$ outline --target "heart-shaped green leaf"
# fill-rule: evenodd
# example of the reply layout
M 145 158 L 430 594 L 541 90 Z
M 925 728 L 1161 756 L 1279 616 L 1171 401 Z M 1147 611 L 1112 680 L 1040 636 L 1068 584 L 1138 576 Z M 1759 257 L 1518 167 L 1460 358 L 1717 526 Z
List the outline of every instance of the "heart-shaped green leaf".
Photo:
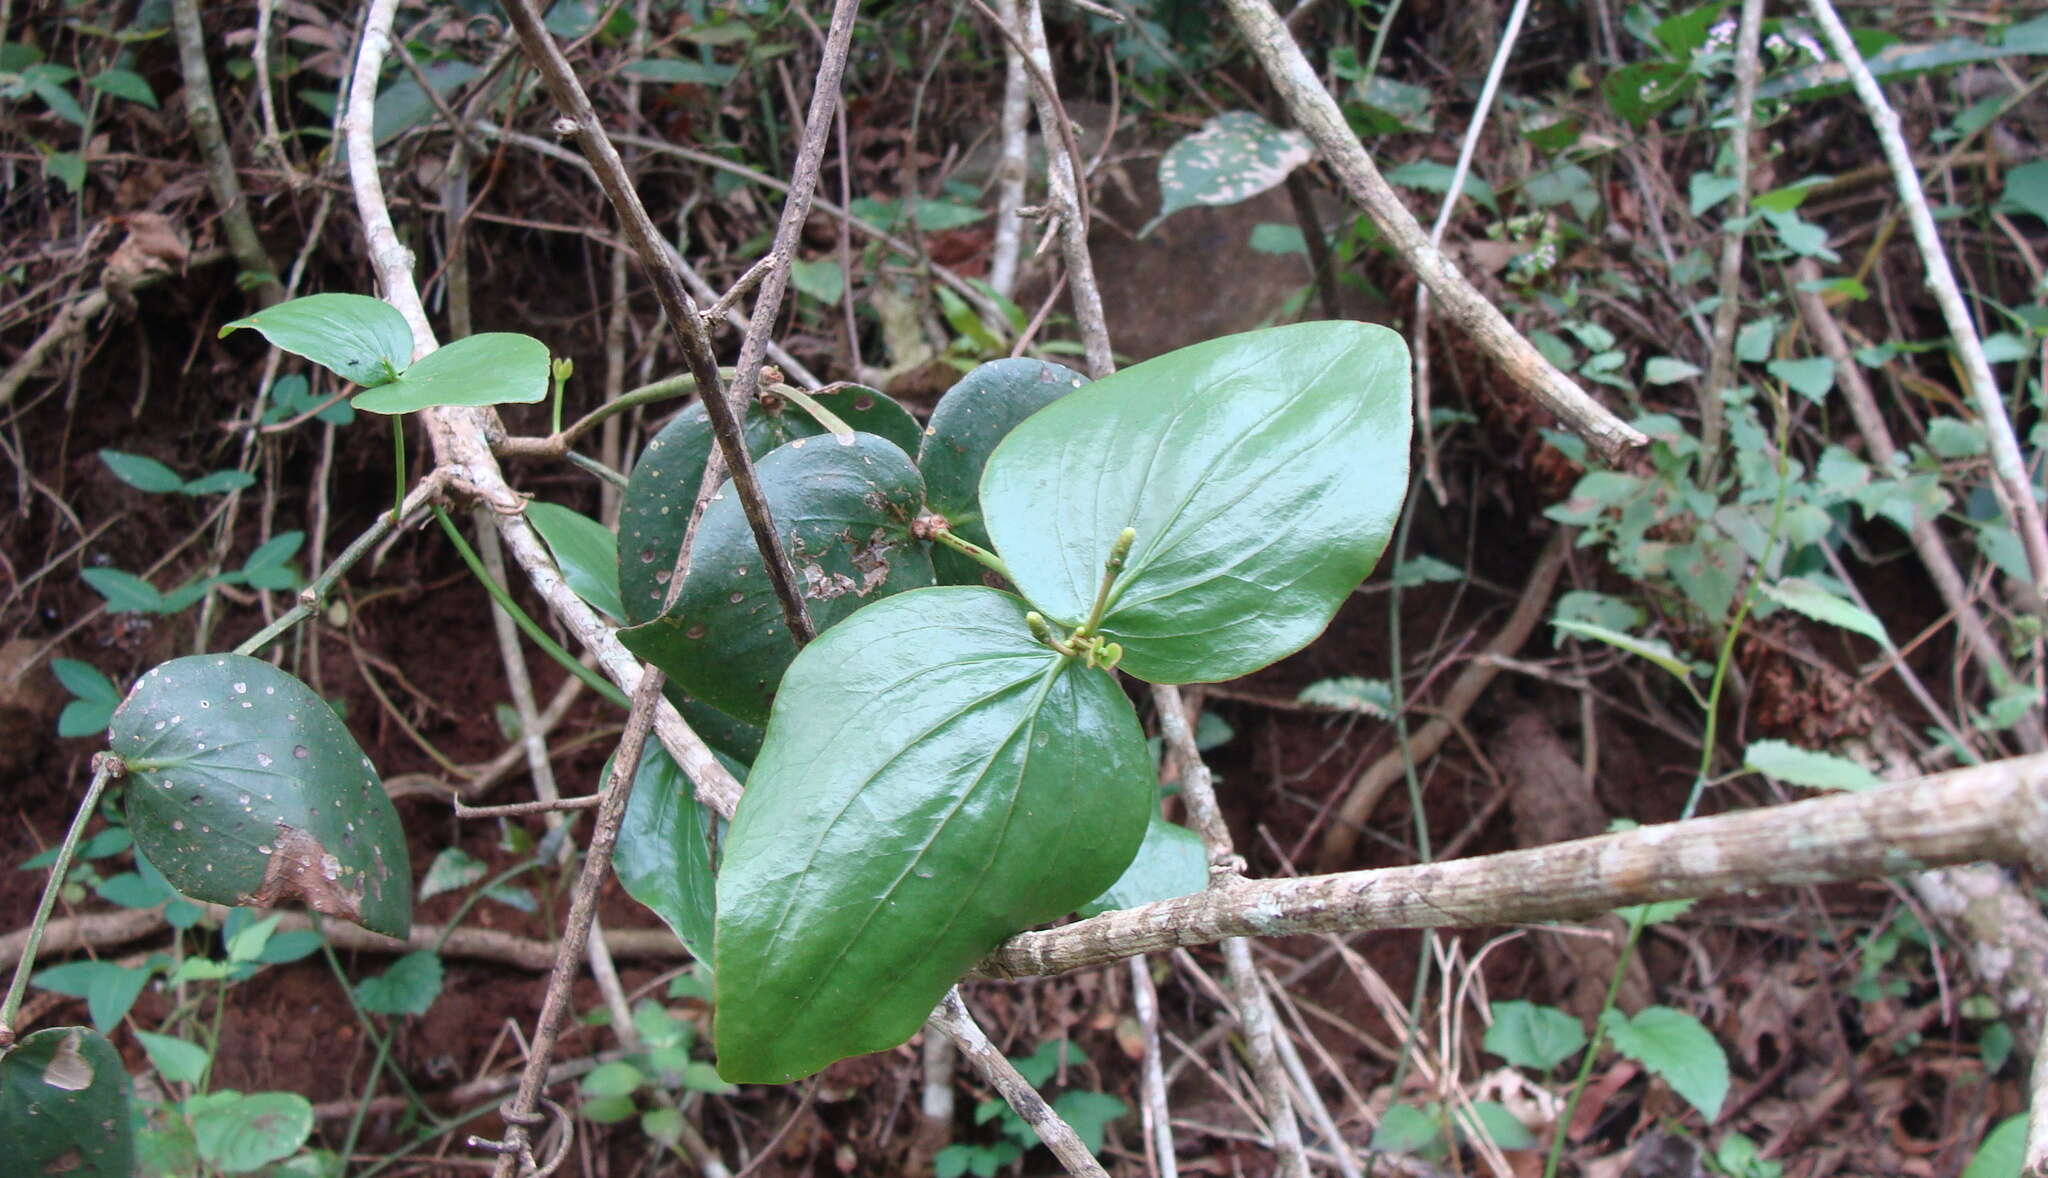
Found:
M 728 838 L 718 884 L 716 1034 L 720 1075 L 733 1082 L 783 1082 L 811 1073 L 840 1058 L 886 1049 L 907 1040 L 957 978 L 1006 936 L 1071 910 L 1113 884 L 1137 852 L 1156 796 L 1150 759 L 1133 708 L 1111 676 L 1055 654 L 1030 636 L 1021 600 L 985 587 L 944 587 L 902 594 L 862 610 L 809 645 L 790 668 Z
M 1247 674 L 1299 649 L 1316 636 L 1372 567 L 1388 541 L 1405 491 L 1411 414 L 1408 352 L 1399 335 L 1381 326 L 1351 322 L 1319 322 L 1274 328 L 1208 341 L 1134 366 L 1069 394 L 1020 425 L 989 457 L 979 496 L 989 532 L 1023 594 L 1041 613 L 1071 629 L 1086 620 L 1100 588 L 1106 561 L 1122 529 L 1135 529 L 1135 544 L 1110 590 L 1100 632 L 1125 646 L 1122 669 L 1157 684 L 1224 680 Z
M 845 444 L 831 437 L 799 438 L 768 454 L 756 466 L 758 477 L 813 619 L 821 632 L 871 600 L 934 583 L 929 552 L 909 532 L 923 502 L 924 484 L 909 459 L 896 445 L 873 435 L 855 434 Z M 777 685 L 796 650 L 736 495 L 722 495 L 707 508 L 692 556 L 692 567 L 673 611 L 618 635 L 627 648 L 663 670 L 694 697 L 745 722 L 765 722 Z
M 446 406 L 483 406 L 541 401 L 547 394 L 551 375 L 547 345 L 529 336 L 513 333 L 482 333 L 451 342 L 406 368 L 397 378 L 355 395 L 350 402 L 358 410 L 393 415 Z
M 1120 878 L 1099 896 L 1077 908 L 1077 913 L 1083 917 L 1188 895 L 1203 890 L 1208 884 L 1208 854 L 1199 834 L 1164 819 L 1153 813 L 1139 850 Z
M 242 327 L 257 330 L 276 348 L 313 360 L 349 382 L 369 388 L 396 380 L 409 364 L 413 350 L 413 336 L 401 313 L 384 301 L 364 295 L 335 293 L 308 296 L 281 303 L 225 325 L 219 332 L 223 336 Z
M 53 1027 L 29 1034 L 0 1060 L 0 1151 L 5 1153 L 7 1174 L 63 1175 L 67 1178 L 129 1178 L 135 1164 L 130 1081 L 118 1052 L 100 1034 L 82 1027 Z
M 650 741 L 644 752 L 612 858 L 613 868 L 627 892 L 662 918 L 694 957 L 708 962 L 712 947 L 716 889 L 711 854 L 711 832 L 715 819 L 695 797 L 690 782 L 667 752 Z M 744 780 L 744 768 L 728 761 L 727 767 Z M 609 764 L 603 779 L 609 780 Z
M 127 816 L 136 844 L 177 890 L 194 899 L 229 905 L 273 906 L 296 894 L 312 909 L 400 938 L 410 930 L 411 880 L 403 829 L 376 771 L 328 703 L 297 679 L 253 657 L 220 654 L 184 657 L 158 666 L 145 674 L 113 717 L 110 745 L 128 767 Z
M 955 534 L 985 548 L 991 543 L 981 517 L 978 488 L 989 454 L 1021 421 L 1085 383 L 1083 377 L 1067 368 L 1031 358 L 1009 358 L 982 364 L 949 389 L 934 408 L 917 454 L 917 464 L 926 482 L 928 507 L 946 518 Z M 947 548 L 934 550 L 934 566 L 942 583 L 982 585 L 985 567 Z

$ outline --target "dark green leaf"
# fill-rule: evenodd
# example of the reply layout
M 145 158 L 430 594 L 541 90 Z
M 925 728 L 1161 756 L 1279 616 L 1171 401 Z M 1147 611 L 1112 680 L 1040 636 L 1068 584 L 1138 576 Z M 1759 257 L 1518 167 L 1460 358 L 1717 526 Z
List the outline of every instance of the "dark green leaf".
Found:
M 485 406 L 542 401 L 551 386 L 548 347 L 530 336 L 512 333 L 482 333 L 451 342 L 418 360 L 394 380 L 357 394 L 349 401 L 355 409 L 384 414 L 400 414 L 440 406 Z
M 1642 129 L 1648 121 L 1675 103 L 1689 91 L 1698 77 L 1683 65 L 1666 61 L 1653 61 L 1627 65 L 1606 75 L 1601 84 L 1602 93 L 1613 112 L 1637 130 Z
M 418 897 L 423 901 L 437 895 L 458 889 L 480 881 L 488 872 L 488 865 L 458 847 L 448 847 L 435 856 L 419 886 Z
M 1203 890 L 1208 884 L 1208 854 L 1199 835 L 1153 814 L 1138 852 L 1120 878 L 1101 895 L 1077 908 L 1078 914 L 1084 917 L 1187 895 Z
M 799 292 L 828 305 L 838 304 L 844 291 L 844 274 L 837 260 L 827 258 L 812 260 L 795 260 L 790 265 L 790 282 Z
M 864 609 L 808 646 L 789 671 L 727 842 L 718 885 L 716 1038 L 720 1073 L 733 1082 L 781 1082 L 814 1072 L 839 1058 L 890 1048 L 910 1037 L 957 977 L 1006 936 L 1071 910 L 1113 884 L 1137 852 L 1156 796 L 1149 756 L 1133 709 L 1112 677 L 1056 655 L 1029 635 L 1022 601 L 994 590 L 959 586 L 906 593 Z
M 1603 1014 L 1602 1023 L 1617 1052 L 1637 1061 L 1667 1081 L 1673 1090 L 1695 1107 L 1711 1126 L 1717 1117 L 1730 1085 L 1725 1052 L 1695 1016 L 1669 1007 L 1653 1006 L 1640 1011 L 1633 1019 L 1613 1008 Z
M 1574 1056 L 1585 1046 L 1588 1037 L 1579 1020 L 1559 1009 L 1519 1000 L 1492 1003 L 1493 1024 L 1486 1031 L 1483 1045 L 1485 1050 L 1501 1057 L 1513 1065 L 1546 1072 Z
M 1070 630 L 1087 618 L 1116 536 L 1129 526 L 1137 539 L 1110 592 L 1100 632 L 1124 645 L 1123 670 L 1156 683 L 1215 681 L 1246 675 L 1308 644 L 1373 567 L 1389 539 L 1406 487 L 1410 410 L 1408 353 L 1398 334 L 1376 324 L 1329 322 L 1291 325 L 1208 341 L 1134 366 L 1066 396 L 1021 425 L 995 449 L 981 481 L 981 501 L 989 532 L 1024 595 L 1038 611 Z
M 138 612 L 158 612 L 164 609 L 164 598 L 148 583 L 130 573 L 114 568 L 86 568 L 81 571 L 81 577 L 107 600 L 109 613 Z
M 811 394 L 812 399 L 825 409 L 835 414 L 853 430 L 878 436 L 895 444 L 907 454 L 916 454 L 924 435 L 924 429 L 902 405 L 877 389 L 861 385 L 841 382 L 827 386 Z M 815 421 L 793 424 L 792 436 L 807 436 L 825 432 Z M 806 416 L 798 406 L 783 409 L 784 415 Z
M 684 409 L 648 443 L 632 472 L 621 502 L 619 530 L 619 584 L 627 622 L 638 625 L 659 616 L 665 590 L 714 439 L 702 403 L 693 403 Z M 822 431 L 806 415 L 790 407 L 771 414 L 756 402 L 742 421 L 748 452 L 757 459 L 793 438 L 812 436 Z
M 1469 1138 L 1474 1136 L 1473 1126 L 1465 1121 L 1476 1122 L 1477 1134 L 1486 1138 L 1502 1150 L 1521 1150 L 1533 1148 L 1538 1142 L 1530 1130 L 1499 1101 L 1473 1101 L 1469 1107 L 1461 1111 L 1460 1133 Z
M 167 493 L 179 491 L 185 486 L 185 480 L 168 466 L 152 458 L 103 448 L 99 453 L 101 460 L 118 479 L 132 487 L 147 493 Z
M 571 509 L 535 500 L 527 505 L 526 514 L 555 557 L 571 590 L 594 608 L 621 622 L 625 615 L 619 592 L 616 536 L 598 522 Z
M 199 1156 L 225 1173 L 246 1173 L 295 1153 L 309 1137 L 314 1122 L 312 1106 L 296 1093 L 269 1092 L 246 1095 L 224 1090 L 192 1100 L 192 1126 Z
M 296 586 L 298 578 L 296 572 L 286 563 L 303 545 L 305 534 L 301 531 L 294 530 L 281 533 L 257 548 L 245 561 L 241 573 L 252 587 L 275 590 L 287 590 Z
M 46 104 L 52 112 L 80 127 L 85 127 L 88 121 L 84 110 L 75 97 L 64 88 L 64 84 L 75 77 L 75 72 L 66 67 L 49 64 L 39 64 L 21 72 L 22 82 Z
M 320 912 L 350 920 L 387 935 L 403 937 L 410 928 L 411 883 L 403 829 L 376 772 L 327 702 L 298 680 L 257 659 L 236 655 L 202 655 L 174 660 L 148 671 L 115 716 L 110 742 L 130 770 L 126 812 L 137 843 L 177 890 L 189 897 L 222 904 L 272 906 L 296 895 Z
M 1370 1141 L 1370 1148 L 1375 1151 L 1397 1153 L 1412 1153 L 1430 1150 L 1438 1144 L 1441 1128 L 1437 1107 L 1433 1104 L 1426 1110 L 1403 1104 L 1388 1107 Z
M 1120 1099 L 1103 1093 L 1081 1090 L 1061 1094 L 1053 1103 L 1054 1110 L 1067 1122 L 1090 1152 L 1099 1152 L 1103 1146 L 1105 1126 L 1129 1113 L 1129 1107 Z
M 1314 156 L 1308 137 L 1297 130 L 1278 128 L 1253 111 L 1229 111 L 1211 117 L 1200 129 L 1172 145 L 1162 157 L 1157 171 L 1162 203 L 1158 214 L 1140 231 L 1141 235 L 1172 213 L 1188 207 L 1234 205 L 1284 182 L 1288 174 Z
M 334 293 L 308 296 L 281 303 L 222 327 L 221 336 L 243 327 L 257 330 L 275 347 L 319 363 L 343 379 L 368 388 L 394 381 L 410 362 L 414 337 L 400 312 L 381 300 L 356 294 Z
M 423 1015 L 442 992 L 443 968 L 438 955 L 428 950 L 418 950 L 400 957 L 381 975 L 363 979 L 354 987 L 358 1005 L 368 1013 L 390 1015 Z
M 904 452 L 873 434 L 855 434 L 846 445 L 827 437 L 798 439 L 768 454 L 756 465 L 757 474 L 813 620 L 821 632 L 873 599 L 934 583 L 929 552 L 909 533 L 925 497 L 922 480 Z M 704 515 L 681 596 L 669 614 L 618 634 L 627 648 L 662 669 L 692 696 L 746 722 L 765 722 L 777 684 L 796 651 L 736 494 L 714 500 Z
M 0 1061 L 0 1132 L 10 1173 L 86 1178 L 129 1178 L 135 1164 L 130 1081 L 118 1052 L 100 1035 L 81 1027 L 55 1027 L 31 1033 Z
M 613 868 L 628 893 L 659 915 L 697 960 L 710 961 L 716 906 L 716 889 L 709 836 L 715 819 L 696 798 L 687 777 L 664 750 L 650 741 L 642 757 L 612 859 Z M 602 779 L 609 780 L 609 765 Z
M 63 686 L 81 701 L 118 705 L 122 695 L 112 681 L 91 664 L 68 658 L 51 659 L 52 672 Z
M 954 532 L 985 549 L 991 542 L 981 517 L 979 486 L 988 458 L 999 443 L 1026 418 L 1085 383 L 1083 377 L 1069 369 L 1037 359 L 1009 358 L 982 364 L 956 383 L 936 404 L 918 451 L 917 464 L 925 480 L 929 509 L 947 518 Z M 949 549 L 934 550 L 934 567 L 944 583 L 981 585 L 987 569 Z

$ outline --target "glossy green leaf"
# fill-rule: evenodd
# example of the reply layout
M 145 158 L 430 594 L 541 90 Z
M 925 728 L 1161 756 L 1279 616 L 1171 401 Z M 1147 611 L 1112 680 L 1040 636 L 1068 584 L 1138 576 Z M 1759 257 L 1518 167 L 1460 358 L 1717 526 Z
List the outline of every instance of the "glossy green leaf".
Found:
M 1137 854 L 1120 878 L 1098 897 L 1076 908 L 1078 915 L 1086 917 L 1201 892 L 1208 884 L 1208 854 L 1198 834 L 1153 814 Z
M 1172 213 L 1189 207 L 1234 205 L 1281 184 L 1291 171 L 1312 159 L 1314 152 L 1307 136 L 1298 130 L 1279 128 L 1251 111 L 1227 111 L 1208 119 L 1200 129 L 1175 143 L 1163 154 L 1157 171 L 1162 203 L 1158 214 L 1140 232 L 1141 236 Z
M 61 1175 L 65 1178 L 128 1178 L 136 1164 L 131 1107 L 132 1087 L 119 1054 L 102 1035 L 81 1027 L 55 1027 L 28 1034 L 0 1061 L 0 1145 L 9 1175 Z
M 711 960 L 716 903 L 716 886 L 711 854 L 711 832 L 716 818 L 696 799 L 690 782 L 672 758 L 652 741 L 645 749 L 612 857 L 612 868 L 629 894 L 655 912 L 672 929 L 694 958 Z M 607 764 L 603 780 L 609 780 L 610 768 Z
M 907 454 L 917 454 L 925 431 L 907 409 L 881 391 L 867 386 L 843 382 L 827 386 L 809 394 L 818 404 L 835 414 L 855 431 L 879 436 L 895 444 Z M 812 436 L 825 432 L 815 421 L 805 422 L 791 422 L 792 436 Z M 799 409 L 784 409 L 783 413 L 801 418 L 807 416 Z
M 626 622 L 637 625 L 657 617 L 713 442 L 711 426 L 700 402 L 685 407 L 648 443 L 632 471 L 621 501 L 618 535 L 618 577 Z M 771 413 L 758 404 L 751 407 L 742 424 L 748 452 L 757 459 L 793 438 L 811 436 L 821 431 L 800 411 L 787 407 Z
M 1483 1045 L 1485 1050 L 1501 1057 L 1513 1065 L 1546 1072 L 1574 1056 L 1586 1045 L 1588 1037 L 1579 1020 L 1559 1009 L 1522 1000 L 1494 1002 L 1491 1006 L 1493 1021 L 1485 1033 Z
M 346 381 L 369 388 L 396 380 L 410 363 L 414 338 L 401 313 L 381 300 L 357 294 L 333 293 L 308 296 L 281 303 L 225 325 L 219 332 L 223 336 L 242 327 L 257 330 L 275 347 L 319 363 Z
M 1023 420 L 1085 383 L 1082 376 L 1062 366 L 1031 358 L 1007 358 L 980 365 L 949 389 L 935 406 L 917 452 L 917 465 L 925 480 L 929 509 L 947 518 L 953 532 L 985 549 L 991 542 L 981 517 L 979 485 L 990 454 Z M 942 583 L 981 585 L 988 570 L 982 565 L 943 547 L 934 549 L 934 566 Z
M 404 937 L 411 926 L 411 879 L 403 829 L 375 770 L 328 703 L 297 679 L 253 657 L 224 654 L 185 657 L 161 665 L 146 673 L 113 718 L 111 748 L 128 764 L 127 816 L 137 844 L 177 890 L 194 899 L 230 905 L 273 906 L 296 895 L 317 911 L 350 920 L 387 935 Z
M 1101 633 L 1125 646 L 1122 669 L 1156 684 L 1223 680 L 1245 675 L 1307 645 L 1372 569 L 1390 537 L 1405 490 L 1411 413 L 1408 351 L 1398 335 L 1384 327 L 1354 322 L 1319 322 L 1268 329 L 1209 341 L 1134 366 L 1064 397 L 1019 426 L 992 453 L 981 481 L 981 501 L 989 532 L 1025 598 L 1050 619 L 1070 629 L 1086 619 L 1118 533 L 1129 526 L 1137 539 L 1110 593 Z
M 101 460 L 116 477 L 130 486 L 147 493 L 169 493 L 183 490 L 186 481 L 168 466 L 152 458 L 103 448 L 99 453 Z
M 550 364 L 547 346 L 532 337 L 514 333 L 484 333 L 457 340 L 435 350 L 405 369 L 396 379 L 354 395 L 349 402 L 358 410 L 386 414 L 401 414 L 440 406 L 488 406 L 509 403 L 532 403 L 544 399 L 550 388 Z
M 924 499 L 923 482 L 907 456 L 896 446 L 874 435 L 857 434 L 845 445 L 832 438 L 799 438 L 765 456 L 755 469 L 815 625 L 821 632 L 871 600 L 934 583 L 929 552 L 910 533 Z M 692 566 L 675 607 L 662 617 L 618 634 L 625 647 L 662 669 L 692 696 L 745 722 L 765 722 L 778 683 L 796 650 L 736 493 L 715 499 L 705 513 L 692 555 Z
M 664 685 L 664 696 L 713 750 L 741 766 L 749 764 L 758 753 L 763 736 L 762 727 L 735 718 L 691 696 L 670 681 Z
M 1860 791 L 1879 787 L 1883 782 L 1867 768 L 1846 758 L 1799 748 L 1784 741 L 1772 739 L 1752 742 L 1745 751 L 1743 767 L 1788 783 L 1811 788 Z
M 528 503 L 525 514 L 554 556 L 570 589 L 594 608 L 616 620 L 623 620 L 626 614 L 620 600 L 616 535 L 595 520 L 571 509 L 554 504 L 536 501 Z
M 381 974 L 363 979 L 354 986 L 357 1005 L 367 1013 L 389 1015 L 424 1015 L 440 995 L 443 984 L 443 966 L 438 954 L 428 950 L 418 950 L 399 957 Z
M 986 587 L 946 587 L 901 594 L 863 610 L 812 642 L 789 670 L 727 841 L 718 883 L 716 1040 L 721 1075 L 733 1082 L 784 1082 L 814 1072 L 837 1059 L 893 1047 L 914 1033 L 953 981 L 1004 938 L 1092 899 L 1120 877 L 1142 841 L 1156 795 L 1148 751 L 1133 709 L 1112 676 L 1056 655 L 1029 635 L 1022 601 Z
M 310 1136 L 314 1118 L 311 1104 L 297 1093 L 267 1092 L 246 1095 L 235 1091 L 221 1091 L 194 1098 L 191 1102 L 193 1131 L 199 1156 L 226 1174 L 248 1173 L 296 1152 Z
M 237 469 L 226 469 L 211 472 L 184 483 L 179 489 L 184 494 L 195 497 L 216 494 L 222 494 L 245 489 L 255 484 L 255 476 L 249 472 Z
M 1611 1008 L 1602 1015 L 1602 1025 L 1616 1050 L 1666 1080 L 1673 1090 L 1699 1111 L 1710 1126 L 1717 1118 L 1730 1084 L 1725 1051 L 1695 1016 L 1669 1007 L 1651 1006 L 1631 1017 Z

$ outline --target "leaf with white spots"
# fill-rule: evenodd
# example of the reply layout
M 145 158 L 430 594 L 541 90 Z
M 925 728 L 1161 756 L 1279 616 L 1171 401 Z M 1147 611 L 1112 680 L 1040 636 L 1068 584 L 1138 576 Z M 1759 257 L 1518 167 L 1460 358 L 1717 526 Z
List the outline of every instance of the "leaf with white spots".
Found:
M 257 659 L 229 654 L 182 657 L 154 668 L 141 679 L 112 719 L 111 746 L 128 771 L 127 816 L 137 846 L 179 892 L 196 900 L 267 908 L 296 897 L 315 910 L 402 938 L 410 928 L 412 886 L 403 830 L 376 770 L 330 705 L 301 681 Z
M 1294 169 L 1311 160 L 1314 152 L 1307 137 L 1299 131 L 1278 128 L 1252 111 L 1229 111 L 1210 118 L 1199 130 L 1175 143 L 1162 157 L 1158 172 L 1162 203 L 1158 215 L 1139 232 L 1141 236 L 1172 213 L 1194 206 L 1221 206 L 1239 203 L 1279 185 Z
M 10 1175 L 62 1175 L 66 1178 L 126 1178 L 134 1168 L 135 1152 L 130 1107 L 133 1090 L 119 1054 L 102 1035 L 82 1027 L 54 1027 L 28 1035 L 0 1061 L 0 1168 Z

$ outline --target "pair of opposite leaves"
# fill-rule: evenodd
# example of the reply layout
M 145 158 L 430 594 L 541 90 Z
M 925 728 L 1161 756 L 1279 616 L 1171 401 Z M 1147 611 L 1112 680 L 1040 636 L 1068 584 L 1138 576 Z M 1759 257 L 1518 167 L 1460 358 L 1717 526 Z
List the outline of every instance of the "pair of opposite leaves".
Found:
M 916 588 L 867 604 L 821 634 L 783 673 L 719 870 L 714 950 L 718 1068 L 729 1082 L 782 1082 L 812 1073 L 838 1059 L 894 1047 L 913 1034 L 954 981 L 1004 938 L 1101 895 L 1131 863 L 1157 807 L 1152 762 L 1134 708 L 1115 678 L 1034 640 L 1025 613 L 1035 609 L 1065 633 L 1089 617 L 1118 534 L 1133 528 L 1136 542 L 1111 584 L 1099 632 L 1125 649 L 1120 668 L 1154 684 L 1220 681 L 1255 671 L 1311 642 L 1384 551 L 1405 492 L 1410 419 L 1407 348 L 1394 332 L 1370 324 L 1299 324 L 1210 341 L 1143 363 L 1059 398 L 1007 433 L 979 473 L 978 520 L 1007 568 L 1016 593 L 971 586 Z M 857 444 L 897 451 L 878 437 Z

